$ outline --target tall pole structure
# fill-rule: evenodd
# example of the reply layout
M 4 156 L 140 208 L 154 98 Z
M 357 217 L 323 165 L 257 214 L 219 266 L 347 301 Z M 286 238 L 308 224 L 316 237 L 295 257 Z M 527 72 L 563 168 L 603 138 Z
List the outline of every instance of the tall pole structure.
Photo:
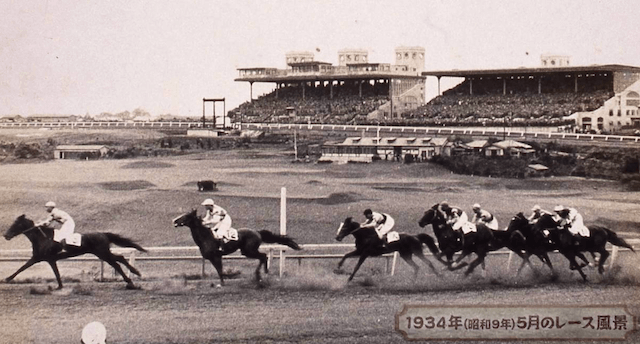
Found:
M 213 129 L 215 129 L 216 125 L 215 108 L 216 102 L 222 102 L 223 104 L 223 111 L 226 111 L 226 103 L 225 98 L 210 98 L 212 99 L 203 98 L 203 128 L 205 125 L 205 103 L 210 102 L 214 103 L 213 104 Z M 223 128 L 224 130 L 225 115 L 223 112 Z

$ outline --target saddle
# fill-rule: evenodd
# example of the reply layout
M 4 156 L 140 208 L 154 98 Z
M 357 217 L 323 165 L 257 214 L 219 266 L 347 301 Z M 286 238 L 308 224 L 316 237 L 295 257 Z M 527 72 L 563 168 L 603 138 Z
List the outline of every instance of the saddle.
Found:
M 65 243 L 65 245 L 69 246 L 80 247 L 82 243 L 82 235 L 79 233 L 73 233 L 68 237 L 63 239 Z

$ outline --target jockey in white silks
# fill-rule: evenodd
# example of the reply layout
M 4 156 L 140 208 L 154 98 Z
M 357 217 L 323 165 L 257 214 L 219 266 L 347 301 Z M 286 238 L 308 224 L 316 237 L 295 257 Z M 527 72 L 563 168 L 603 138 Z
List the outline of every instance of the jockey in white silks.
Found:
M 463 226 L 468 223 L 468 215 L 461 208 L 457 207 L 452 207 L 446 202 L 442 202 L 439 207 L 439 210 L 443 212 L 445 216 L 447 224 L 451 226 L 453 230 L 460 231 Z
M 584 224 L 582 215 L 578 213 L 577 209 L 565 207 L 560 205 L 556 207 L 555 206 L 554 211 L 558 214 L 559 222 L 558 220 L 559 226 L 566 226 L 571 233 L 575 236 L 588 237 L 590 236 L 590 231 Z
M 364 214 L 367 219 L 362 225 L 361 223 L 361 228 L 374 228 L 379 238 L 383 239 L 388 232 L 392 229 L 395 223 L 394 219 L 387 214 L 377 213 L 379 212 L 374 212 L 370 209 L 365 209 Z
M 477 203 L 472 206 L 474 214 L 472 218 L 471 222 L 477 225 L 482 223 L 492 230 L 499 230 L 498 220 L 489 212 L 481 208 L 481 206 Z
M 59 229 L 54 229 L 54 235 L 53 240 L 57 242 L 63 242 L 63 240 L 67 241 L 67 239 L 71 242 L 71 237 L 74 233 L 75 229 L 75 223 L 69 214 L 57 208 L 55 202 L 50 201 L 45 204 L 46 210 L 49 214 L 47 218 L 34 225 L 39 226 L 50 226 L 52 222 L 56 222 L 61 225 Z
M 219 240 L 222 242 L 224 242 L 228 234 L 231 227 L 232 221 L 226 210 L 219 206 L 215 204 L 212 199 L 206 199 L 202 204 L 206 209 L 206 213 L 202 220 L 202 224 L 206 227 L 211 229 L 215 239 Z

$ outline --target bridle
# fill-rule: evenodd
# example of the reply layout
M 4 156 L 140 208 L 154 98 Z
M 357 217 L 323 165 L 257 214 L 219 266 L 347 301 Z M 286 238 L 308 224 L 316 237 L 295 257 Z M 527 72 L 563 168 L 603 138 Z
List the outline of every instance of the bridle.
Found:
M 42 235 L 46 238 L 47 237 L 43 230 L 42 230 L 41 226 L 35 226 L 35 225 L 19 233 L 20 234 L 25 234 L 26 236 L 26 233 L 32 231 L 30 230 L 38 229 Z
M 358 228 L 357 228 L 346 235 L 345 236 L 345 237 L 350 234 L 351 235 L 352 235 L 363 228 L 362 226 L 358 226 Z M 343 221 L 340 225 L 339 229 L 338 227 L 337 235 L 339 235 L 344 226 L 344 222 Z M 353 221 L 350 222 L 353 223 Z

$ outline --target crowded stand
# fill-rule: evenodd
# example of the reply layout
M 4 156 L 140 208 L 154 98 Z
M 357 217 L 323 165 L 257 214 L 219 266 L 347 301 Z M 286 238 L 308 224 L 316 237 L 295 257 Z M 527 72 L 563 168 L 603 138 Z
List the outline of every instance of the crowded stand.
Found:
M 365 116 L 375 110 L 388 101 L 388 86 L 383 84 L 373 85 L 364 82 L 361 92 L 357 85 L 348 85 L 333 86 L 333 100 L 330 96 L 330 91 L 328 87 L 307 87 L 304 91 L 304 100 L 302 96 L 303 91 L 300 86 L 287 86 L 255 99 L 251 102 L 245 102 L 236 109 L 231 111 L 230 115 L 241 114 L 243 122 L 278 123 L 309 123 L 342 124 L 350 121 L 357 116 Z
M 389 101 L 387 85 L 364 83 L 361 92 L 357 84 L 345 84 L 333 87 L 333 100 L 328 87 L 307 87 L 302 98 L 302 88 L 298 85 L 282 87 L 251 102 L 245 102 L 236 109 L 231 111 L 229 115 L 240 114 L 243 122 L 280 123 L 309 123 L 332 124 L 380 125 L 424 126 L 558 126 L 574 124 L 574 120 L 564 118 L 576 112 L 592 111 L 603 105 L 605 101 L 613 96 L 613 92 L 595 88 L 583 89 L 577 92 L 567 89 L 562 84 L 543 93 L 538 93 L 537 86 L 524 81 L 510 86 L 508 91 L 504 92 L 502 82 L 493 81 L 475 82 L 471 95 L 469 81 L 467 80 L 420 107 L 407 111 L 394 118 L 382 118 L 368 115 Z

